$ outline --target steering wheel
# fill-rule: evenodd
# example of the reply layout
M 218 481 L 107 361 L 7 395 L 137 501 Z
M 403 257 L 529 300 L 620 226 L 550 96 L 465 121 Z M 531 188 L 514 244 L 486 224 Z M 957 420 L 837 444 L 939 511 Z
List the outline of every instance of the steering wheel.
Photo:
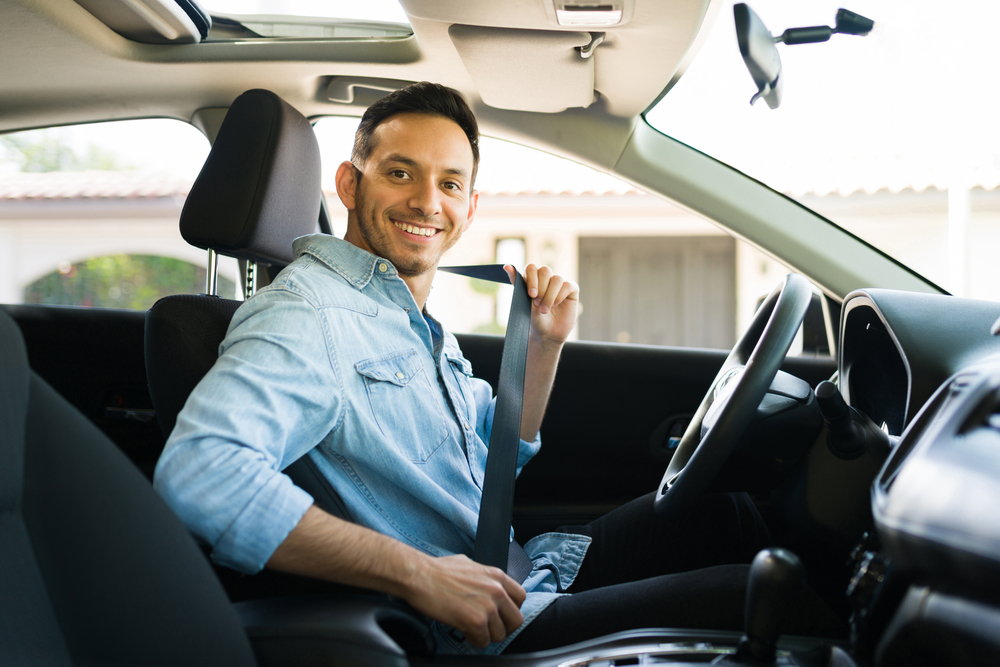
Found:
M 757 409 L 774 379 L 803 320 L 812 297 L 812 287 L 802 275 L 790 274 L 771 293 L 757 311 L 750 325 L 740 338 L 722 366 L 683 435 L 660 483 L 653 505 L 657 515 L 665 519 L 677 518 L 708 488 L 751 424 Z

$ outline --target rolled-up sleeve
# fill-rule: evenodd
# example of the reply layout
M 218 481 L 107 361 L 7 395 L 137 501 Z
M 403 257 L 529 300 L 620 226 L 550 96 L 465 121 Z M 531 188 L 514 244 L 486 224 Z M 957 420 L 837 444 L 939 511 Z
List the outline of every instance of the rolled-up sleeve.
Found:
M 220 358 L 192 393 L 179 417 L 154 474 L 154 487 L 194 534 L 211 546 L 214 561 L 250 574 L 259 571 L 312 504 L 312 498 L 280 471 L 305 454 L 338 426 L 342 411 L 342 391 L 328 325 L 306 298 L 281 289 L 261 292 L 238 310 L 220 352 Z
M 477 433 L 485 443 L 489 443 L 496 409 L 496 399 L 492 394 L 492 388 L 486 381 L 479 379 L 473 379 L 473 393 L 476 405 L 476 414 L 480 416 L 476 426 Z M 516 475 L 520 474 L 523 467 L 529 460 L 537 454 L 541 446 L 540 431 L 532 441 L 519 440 L 518 457 Z

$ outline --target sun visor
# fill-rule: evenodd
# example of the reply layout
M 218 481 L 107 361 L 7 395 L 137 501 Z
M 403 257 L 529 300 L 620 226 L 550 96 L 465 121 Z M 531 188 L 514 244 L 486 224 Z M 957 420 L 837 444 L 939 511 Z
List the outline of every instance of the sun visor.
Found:
M 448 29 L 451 39 L 484 102 L 495 108 L 535 112 L 554 113 L 573 107 L 588 107 L 594 100 L 594 57 L 584 58 L 577 49 L 592 42 L 589 32 L 528 30 L 459 25 L 453 25 Z
M 196 0 L 75 0 L 80 5 L 114 31 L 131 40 L 146 43 L 197 43 L 206 38 L 212 23 L 210 16 Z

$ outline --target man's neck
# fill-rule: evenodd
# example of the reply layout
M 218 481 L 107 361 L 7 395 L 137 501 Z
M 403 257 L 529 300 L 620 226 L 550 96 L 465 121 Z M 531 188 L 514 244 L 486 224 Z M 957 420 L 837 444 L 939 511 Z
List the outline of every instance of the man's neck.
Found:
M 432 286 L 434 276 L 436 272 L 436 268 L 417 276 L 400 276 L 409 289 L 421 312 L 424 310 L 425 304 Z
M 409 276 L 399 273 L 400 277 L 408 287 L 422 313 L 431 288 L 436 271 L 436 266 L 430 270 L 418 275 Z M 343 239 L 361 249 L 374 254 L 372 249 L 357 230 L 356 223 L 349 219 L 348 230 Z

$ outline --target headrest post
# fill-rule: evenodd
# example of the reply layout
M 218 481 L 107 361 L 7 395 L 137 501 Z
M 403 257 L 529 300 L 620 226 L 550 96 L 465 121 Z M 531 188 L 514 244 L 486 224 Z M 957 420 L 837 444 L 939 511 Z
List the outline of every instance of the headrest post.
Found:
M 210 296 L 218 296 L 218 257 L 217 253 L 214 249 L 208 248 L 208 262 L 206 276 L 206 294 Z
M 246 277 L 244 293 L 245 293 L 245 298 L 248 298 L 254 294 L 255 294 L 257 285 L 257 271 L 258 267 L 256 262 L 247 261 L 246 268 Z

